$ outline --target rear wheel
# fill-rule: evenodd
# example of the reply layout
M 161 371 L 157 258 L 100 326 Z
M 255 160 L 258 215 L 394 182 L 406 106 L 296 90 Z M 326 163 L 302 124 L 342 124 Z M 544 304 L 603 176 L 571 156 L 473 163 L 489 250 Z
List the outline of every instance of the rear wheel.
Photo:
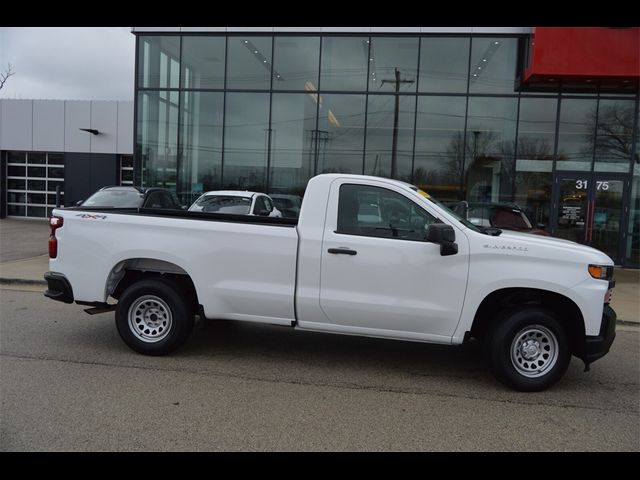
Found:
M 194 322 L 194 316 L 193 311 L 183 299 L 182 290 L 174 283 L 164 278 L 155 278 L 136 282 L 128 287 L 121 296 L 117 305 L 115 316 L 117 329 L 124 342 L 131 348 L 137 352 L 148 355 L 165 355 L 175 350 L 185 342 L 192 330 Z
M 510 387 L 520 391 L 539 391 L 547 389 L 558 381 L 565 373 L 569 365 L 571 354 L 566 332 L 562 325 L 550 311 L 537 307 L 527 307 L 505 312 L 493 322 L 485 341 L 486 351 L 490 369 L 497 378 Z

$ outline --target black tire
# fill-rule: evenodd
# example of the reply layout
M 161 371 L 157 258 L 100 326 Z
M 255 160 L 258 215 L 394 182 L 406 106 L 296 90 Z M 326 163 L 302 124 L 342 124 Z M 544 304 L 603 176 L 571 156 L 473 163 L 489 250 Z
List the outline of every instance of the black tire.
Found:
M 545 390 L 553 385 L 566 373 L 571 356 L 566 330 L 551 311 L 538 307 L 523 307 L 515 310 L 504 311 L 493 321 L 485 338 L 485 352 L 491 372 L 502 382 L 515 390 L 529 392 Z
M 155 278 L 139 281 L 131 285 L 123 292 L 116 307 L 115 316 L 117 329 L 124 342 L 132 349 L 140 354 L 159 356 L 169 354 L 181 346 L 187 339 L 193 329 L 194 321 L 193 309 L 187 304 L 179 286 L 169 280 L 161 278 Z

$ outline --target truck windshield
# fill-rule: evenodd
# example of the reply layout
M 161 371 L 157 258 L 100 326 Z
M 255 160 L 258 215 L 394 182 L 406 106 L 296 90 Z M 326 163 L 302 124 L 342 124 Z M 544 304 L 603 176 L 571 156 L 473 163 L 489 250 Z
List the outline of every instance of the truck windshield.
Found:
M 472 230 L 482 233 L 482 230 L 475 225 L 459 215 L 449 208 L 425 192 L 414 186 L 412 186 L 412 189 L 420 194 L 425 200 L 425 201 L 430 202 L 436 205 L 440 208 L 444 210 L 459 221 L 461 223 Z

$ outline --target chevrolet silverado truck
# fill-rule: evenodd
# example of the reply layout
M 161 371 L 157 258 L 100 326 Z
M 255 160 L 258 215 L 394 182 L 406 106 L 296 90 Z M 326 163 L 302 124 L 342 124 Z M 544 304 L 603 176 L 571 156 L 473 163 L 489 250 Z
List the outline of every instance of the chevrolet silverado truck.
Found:
M 413 185 L 391 179 L 347 174 L 323 174 L 309 180 L 298 219 L 137 208 L 133 209 L 75 207 L 54 209 L 50 220 L 48 288 L 44 295 L 59 301 L 89 306 L 87 313 L 115 312 L 115 323 L 122 340 L 135 351 L 149 355 L 166 355 L 181 346 L 192 332 L 195 318 L 236 320 L 288 326 L 300 330 L 442 344 L 459 345 L 473 338 L 482 342 L 489 370 L 503 383 L 520 391 L 538 391 L 550 387 L 564 375 L 573 354 L 588 366 L 608 352 L 615 336 L 616 313 L 608 306 L 614 284 L 612 259 L 595 249 L 565 240 L 474 226 Z

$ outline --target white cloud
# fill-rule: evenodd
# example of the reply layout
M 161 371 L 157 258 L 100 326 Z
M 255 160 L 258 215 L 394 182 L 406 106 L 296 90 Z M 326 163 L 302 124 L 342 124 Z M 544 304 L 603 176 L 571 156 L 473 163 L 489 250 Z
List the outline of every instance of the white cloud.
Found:
M 134 91 L 135 38 L 130 27 L 57 27 L 37 28 L 0 28 L 0 69 L 4 70 L 10 62 L 16 74 L 10 78 L 0 92 L 0 98 L 110 100 L 132 100 Z

